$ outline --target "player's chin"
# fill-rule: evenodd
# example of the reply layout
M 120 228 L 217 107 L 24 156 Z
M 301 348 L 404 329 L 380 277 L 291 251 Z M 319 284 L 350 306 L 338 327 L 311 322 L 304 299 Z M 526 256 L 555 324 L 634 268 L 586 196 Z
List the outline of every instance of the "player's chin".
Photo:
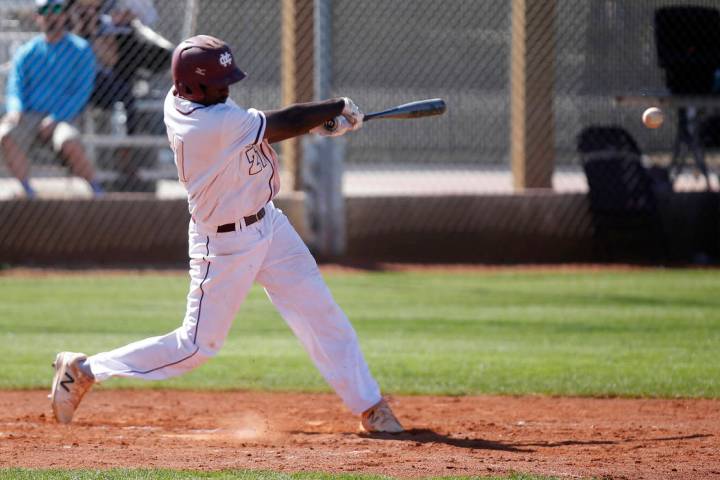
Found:
M 208 104 L 218 103 L 225 103 L 229 97 L 229 89 L 226 85 L 226 87 L 209 87 L 205 92 L 205 98 Z

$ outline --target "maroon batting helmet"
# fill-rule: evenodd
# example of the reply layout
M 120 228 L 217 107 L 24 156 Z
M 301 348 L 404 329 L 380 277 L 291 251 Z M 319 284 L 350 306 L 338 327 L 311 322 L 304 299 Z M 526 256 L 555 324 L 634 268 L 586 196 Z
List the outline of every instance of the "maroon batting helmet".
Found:
M 192 101 L 202 101 L 205 95 L 203 85 L 218 88 L 231 85 L 245 78 L 246 74 L 236 66 L 230 47 L 223 40 L 207 35 L 198 35 L 185 40 L 175 48 L 172 59 L 172 74 L 175 88 L 180 96 Z

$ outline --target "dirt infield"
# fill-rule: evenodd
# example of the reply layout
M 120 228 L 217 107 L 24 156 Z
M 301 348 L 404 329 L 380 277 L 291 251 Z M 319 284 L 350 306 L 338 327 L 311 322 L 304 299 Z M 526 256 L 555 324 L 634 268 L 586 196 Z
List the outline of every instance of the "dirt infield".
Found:
M 350 414 L 334 395 L 243 392 L 127 391 L 98 390 L 89 393 L 71 426 L 60 426 L 53 421 L 45 391 L 16 391 L 0 393 L 0 467 L 67 468 L 156 467 L 203 470 L 240 469 L 374 473 L 406 478 L 455 475 L 503 475 L 515 471 L 566 477 L 643 478 L 720 478 L 720 400 L 589 399 L 577 398 L 475 396 L 471 397 L 391 397 L 392 406 L 410 431 L 397 437 L 357 435 L 357 418 Z

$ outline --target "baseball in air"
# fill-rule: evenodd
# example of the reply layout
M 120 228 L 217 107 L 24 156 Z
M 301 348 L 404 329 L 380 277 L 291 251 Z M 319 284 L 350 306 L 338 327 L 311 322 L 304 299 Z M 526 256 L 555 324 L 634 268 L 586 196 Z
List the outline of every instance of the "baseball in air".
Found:
M 662 110 L 656 107 L 652 107 L 645 110 L 642 116 L 642 120 L 645 126 L 649 128 L 653 129 L 657 128 L 661 126 L 664 120 L 664 114 Z

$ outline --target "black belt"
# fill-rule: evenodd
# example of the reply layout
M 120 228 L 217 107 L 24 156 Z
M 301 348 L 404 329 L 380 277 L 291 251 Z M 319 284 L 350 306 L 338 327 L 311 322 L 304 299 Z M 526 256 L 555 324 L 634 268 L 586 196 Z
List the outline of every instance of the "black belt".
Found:
M 243 219 L 246 226 L 250 226 L 260 220 L 265 216 L 265 210 L 263 206 L 256 214 L 244 217 Z M 236 223 L 227 223 L 229 224 L 224 224 L 217 227 L 217 233 L 231 232 L 236 230 Z

